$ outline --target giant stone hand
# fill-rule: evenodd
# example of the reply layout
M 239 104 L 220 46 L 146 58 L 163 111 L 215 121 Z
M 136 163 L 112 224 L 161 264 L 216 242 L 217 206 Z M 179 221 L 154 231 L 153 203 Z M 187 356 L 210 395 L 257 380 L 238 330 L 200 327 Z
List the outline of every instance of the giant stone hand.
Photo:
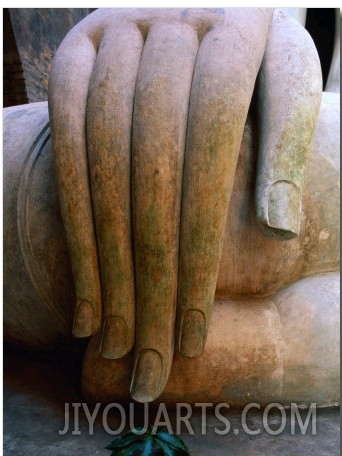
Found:
M 216 289 L 226 221 L 243 131 L 254 91 L 257 97 L 259 116 L 258 169 L 256 183 L 256 211 L 260 227 L 266 235 L 276 239 L 290 239 L 298 234 L 304 171 L 321 99 L 321 80 L 318 56 L 311 40 L 303 28 L 281 12 L 256 8 L 234 9 L 149 9 L 98 10 L 86 18 L 67 35 L 56 55 L 51 74 L 49 93 L 49 109 L 61 207 L 70 253 L 77 297 L 73 332 L 76 337 L 87 337 L 101 330 L 101 353 L 104 358 L 114 359 L 122 357 L 134 347 L 135 355 L 131 393 L 137 401 L 151 401 L 161 393 L 167 381 L 172 362 L 174 339 L 181 354 L 192 357 L 200 355 L 203 351 Z M 228 217 L 239 217 L 229 212 Z

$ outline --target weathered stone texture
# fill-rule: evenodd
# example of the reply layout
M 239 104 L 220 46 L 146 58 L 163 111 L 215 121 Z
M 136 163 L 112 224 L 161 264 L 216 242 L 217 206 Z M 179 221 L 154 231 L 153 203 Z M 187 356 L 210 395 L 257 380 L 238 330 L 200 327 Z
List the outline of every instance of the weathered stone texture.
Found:
M 14 36 L 13 28 L 11 23 L 8 9 L 4 9 L 3 20 L 3 36 L 4 40 L 3 45 L 3 101 L 4 107 L 26 103 L 28 102 L 25 83 L 22 66 Z
M 161 401 L 172 403 L 179 401 L 200 402 L 226 402 L 241 405 L 254 400 L 260 403 L 271 401 L 333 404 L 338 401 L 339 381 L 339 327 L 338 252 L 339 213 L 336 199 L 339 192 L 338 140 L 339 98 L 336 94 L 324 94 L 318 125 L 309 162 L 304 190 L 302 221 L 302 235 L 290 241 L 275 241 L 264 238 L 257 229 L 250 207 L 249 190 L 240 183 L 251 186 L 251 168 L 245 165 L 252 149 L 250 125 L 246 126 L 238 165 L 237 180 L 230 207 L 231 213 L 241 215 L 236 218 L 236 232 L 242 233 L 239 240 L 234 235 L 228 222 L 216 298 L 205 352 L 200 358 L 185 358 L 176 353 L 170 378 Z M 63 352 L 61 341 L 68 351 L 74 351 L 77 343 L 70 338 L 72 316 L 73 288 L 66 242 L 60 217 L 50 142 L 48 136 L 46 103 L 5 109 L 4 120 L 5 139 L 4 144 L 4 335 L 6 341 L 34 349 Z M 106 360 L 99 354 L 99 333 L 89 345 L 84 361 L 83 390 L 89 401 L 129 401 L 129 382 L 133 358 L 132 353 L 118 360 Z M 267 272 L 267 298 L 262 299 L 248 288 L 250 298 L 232 297 L 230 293 L 238 282 L 245 291 L 256 276 L 261 283 Z M 237 260 L 229 267 L 230 258 Z M 295 268 L 290 260 L 295 259 Z M 268 271 L 261 265 L 268 265 Z
M 6 106 L 29 102 L 46 101 L 49 76 L 52 59 L 60 43 L 70 29 L 91 11 L 87 8 L 66 9 L 56 8 L 11 8 L 4 10 L 4 102 Z

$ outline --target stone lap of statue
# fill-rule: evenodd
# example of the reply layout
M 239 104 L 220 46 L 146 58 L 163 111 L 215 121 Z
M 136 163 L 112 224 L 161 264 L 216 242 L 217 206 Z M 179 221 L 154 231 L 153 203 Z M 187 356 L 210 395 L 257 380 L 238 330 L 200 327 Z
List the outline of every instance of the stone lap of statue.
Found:
M 254 147 L 251 122 L 247 121 L 243 137 L 229 210 L 238 216 L 227 219 L 213 312 L 204 354 L 196 358 L 185 357 L 176 353 L 167 385 L 159 400 L 173 404 L 180 402 L 226 402 L 237 407 L 254 402 L 266 405 L 271 402 L 331 405 L 339 401 L 339 202 L 339 95 L 324 94 L 305 179 L 300 235 L 292 240 L 276 241 L 266 238 L 257 227 L 253 200 L 256 151 Z M 66 240 L 59 210 L 46 102 L 5 109 L 4 116 L 4 333 L 5 340 L 35 352 L 43 350 L 53 356 L 83 357 L 71 335 L 74 289 Z M 83 392 L 88 400 L 105 403 L 130 401 L 129 388 L 133 362 L 133 353 L 116 360 L 104 359 L 100 353 L 101 333 L 91 339 L 85 354 L 82 381 Z
M 284 14 L 265 9 L 126 10 L 98 10 L 83 21 L 66 37 L 56 56 L 50 80 L 49 109 L 61 207 L 74 276 L 77 302 L 73 333 L 78 337 L 94 334 L 103 327 L 90 346 L 85 360 L 84 387 L 92 398 L 100 397 L 102 391 L 107 400 L 119 382 L 126 385 L 133 365 L 132 397 L 140 401 L 153 401 L 164 389 L 171 368 L 174 337 L 180 354 L 194 357 L 203 352 L 214 297 L 251 296 L 268 296 L 290 282 L 309 274 L 334 270 L 337 266 L 332 225 L 337 224 L 324 213 L 311 220 L 307 212 L 302 213 L 303 234 L 292 241 L 266 240 L 254 226 L 250 214 L 249 193 L 251 186 L 251 134 L 247 134 L 244 164 L 248 170 L 237 175 L 235 195 L 228 210 L 245 122 L 258 74 L 259 133 L 256 212 L 259 225 L 270 238 L 288 239 L 298 235 L 304 171 L 320 105 L 321 79 L 317 53 L 307 33 Z M 239 334 L 235 334 L 235 347 L 247 347 L 247 360 L 252 351 L 253 320 L 258 322 L 258 334 L 263 332 L 262 324 L 274 326 L 275 333 L 266 331 L 254 367 L 250 372 L 262 374 L 269 366 L 268 378 L 282 378 L 279 319 L 279 297 L 278 309 L 271 319 L 276 307 L 267 300 L 251 304 L 246 315 L 246 344 L 239 345 Z M 187 377 L 183 366 L 208 366 L 206 353 L 219 360 L 219 375 L 227 361 L 225 354 L 234 340 L 229 338 L 215 318 L 220 338 L 212 339 L 200 361 L 178 357 L 178 379 L 172 375 L 179 399 Z M 227 301 L 220 320 L 232 331 L 240 308 Z M 321 253 L 313 226 L 320 232 L 329 248 Z M 135 359 L 110 360 L 124 356 L 134 345 Z M 234 377 L 227 368 L 233 398 Z M 268 384 L 268 394 L 280 392 Z M 117 366 L 126 366 L 122 377 Z M 211 397 L 222 397 L 212 388 Z M 220 264 L 224 233 L 226 237 Z

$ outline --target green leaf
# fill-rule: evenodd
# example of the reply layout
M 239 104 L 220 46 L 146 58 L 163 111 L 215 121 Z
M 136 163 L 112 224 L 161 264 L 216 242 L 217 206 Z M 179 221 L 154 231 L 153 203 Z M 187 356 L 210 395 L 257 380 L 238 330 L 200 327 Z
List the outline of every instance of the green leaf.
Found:
M 145 438 L 145 445 L 143 450 L 141 454 L 141 456 L 149 456 L 152 454 L 153 438 L 149 436 Z
M 175 453 L 173 449 L 171 448 L 169 448 L 168 444 L 167 444 L 162 440 L 157 437 L 154 438 L 154 439 L 157 444 L 163 451 L 165 456 L 175 456 Z
M 189 451 L 184 442 L 177 436 L 168 434 L 167 432 L 163 431 L 157 431 L 156 436 L 177 450 L 183 451 L 187 453 Z
M 133 456 L 137 454 L 138 451 L 141 456 L 151 456 L 154 449 L 159 448 L 163 452 L 164 456 L 172 456 L 181 455 L 185 456 L 189 455 L 188 449 L 184 443 L 179 437 L 169 434 L 165 428 L 161 428 L 154 434 L 152 434 L 152 427 L 149 427 L 144 433 L 139 435 L 131 430 L 122 436 L 119 437 L 114 440 L 107 446 L 105 448 L 113 451 L 111 456 Z M 141 427 L 135 429 L 139 431 L 145 429 Z

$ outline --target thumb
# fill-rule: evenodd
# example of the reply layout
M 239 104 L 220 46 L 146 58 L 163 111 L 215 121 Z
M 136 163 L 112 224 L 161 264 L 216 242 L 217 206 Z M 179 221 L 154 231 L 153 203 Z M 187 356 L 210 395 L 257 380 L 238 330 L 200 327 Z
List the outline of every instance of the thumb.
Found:
M 320 105 L 322 88 L 322 79 L 319 58 L 312 39 L 301 25 L 281 11 L 276 11 L 270 30 L 263 63 L 260 70 L 258 83 L 259 113 L 259 145 L 256 187 L 256 209 L 258 221 L 263 232 L 269 237 L 277 239 L 291 239 L 299 234 L 301 209 L 302 190 L 307 160 L 311 143 L 314 133 Z

